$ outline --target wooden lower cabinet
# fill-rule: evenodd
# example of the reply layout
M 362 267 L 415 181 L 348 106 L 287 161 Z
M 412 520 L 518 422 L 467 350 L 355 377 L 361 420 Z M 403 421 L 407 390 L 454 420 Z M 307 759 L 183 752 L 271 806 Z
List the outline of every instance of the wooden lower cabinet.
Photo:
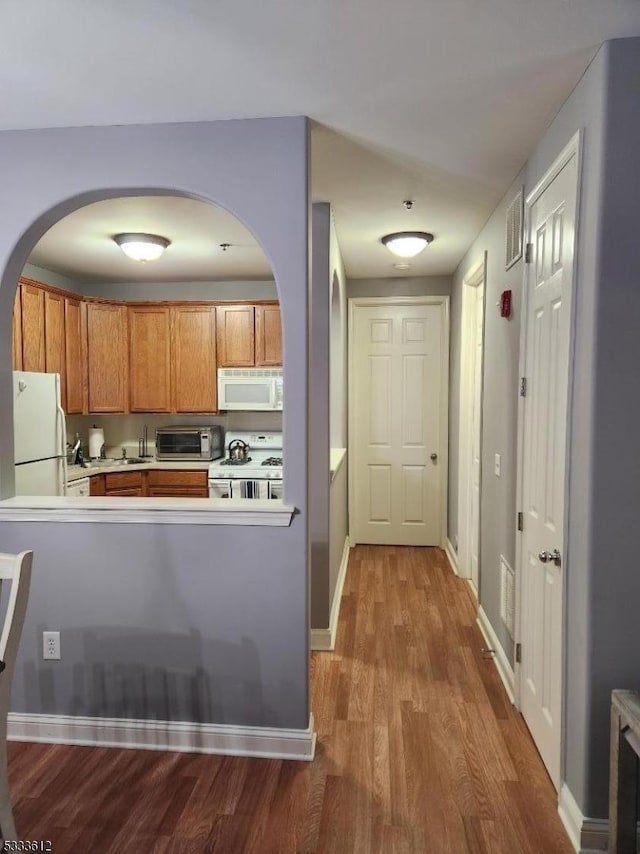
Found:
M 147 472 L 147 487 L 149 496 L 158 497 L 183 497 L 208 498 L 208 474 L 207 470 L 199 471 L 180 470 L 182 471 L 157 470 Z
M 90 476 L 90 496 L 105 496 L 106 494 L 105 474 L 98 474 Z
M 90 496 L 165 497 L 208 498 L 208 470 L 173 470 L 143 470 L 92 475 L 90 479 Z

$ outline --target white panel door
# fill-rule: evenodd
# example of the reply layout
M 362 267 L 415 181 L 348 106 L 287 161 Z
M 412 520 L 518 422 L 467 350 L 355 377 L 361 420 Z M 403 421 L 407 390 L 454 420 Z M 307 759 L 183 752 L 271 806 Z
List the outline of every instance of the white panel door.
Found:
M 523 452 L 522 489 L 524 520 L 521 560 L 521 630 L 522 658 L 520 676 L 521 710 L 556 788 L 560 784 L 563 638 L 563 532 L 565 508 L 565 465 L 570 339 L 570 319 L 577 178 L 576 154 L 531 206 L 528 241 L 533 245 L 532 263 L 529 267 L 525 370 L 527 389 L 523 404 Z
M 356 543 L 412 545 L 441 545 L 442 468 L 438 456 L 440 448 L 443 304 L 389 305 L 354 306 L 351 349 L 352 376 L 350 385 L 352 421 L 351 461 L 353 490 L 351 536 Z

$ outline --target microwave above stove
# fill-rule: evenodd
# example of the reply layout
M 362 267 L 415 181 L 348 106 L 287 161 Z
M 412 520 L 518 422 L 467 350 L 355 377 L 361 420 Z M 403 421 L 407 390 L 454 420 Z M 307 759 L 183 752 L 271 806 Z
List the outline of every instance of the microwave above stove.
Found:
M 202 427 L 188 426 L 162 427 L 156 430 L 156 459 L 161 460 L 215 460 L 224 455 L 224 443 L 223 428 L 218 425 Z
M 283 411 L 283 373 L 282 368 L 218 368 L 218 405 L 220 410 L 265 411 Z

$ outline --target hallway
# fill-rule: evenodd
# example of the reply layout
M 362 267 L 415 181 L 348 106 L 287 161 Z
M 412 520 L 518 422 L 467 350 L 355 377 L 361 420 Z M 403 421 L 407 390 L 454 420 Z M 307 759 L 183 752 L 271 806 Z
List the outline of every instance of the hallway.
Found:
M 352 551 L 344 590 L 336 653 L 314 653 L 312 663 L 312 705 L 319 739 L 313 764 L 190 754 L 10 743 L 10 775 L 16 823 L 23 840 L 50 839 L 55 854 L 137 851 L 159 854 L 296 854 L 352 854 L 464 854 L 470 852 L 569 854 L 572 850 L 556 811 L 555 793 L 521 719 L 509 704 L 492 662 L 481 655 L 482 640 L 465 582 L 454 576 L 441 550 L 360 546 Z

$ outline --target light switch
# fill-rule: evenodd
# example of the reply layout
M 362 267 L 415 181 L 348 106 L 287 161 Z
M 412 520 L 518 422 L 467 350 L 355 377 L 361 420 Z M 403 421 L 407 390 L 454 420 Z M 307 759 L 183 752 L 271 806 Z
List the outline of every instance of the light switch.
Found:
M 501 476 L 501 457 L 499 454 L 495 454 L 494 467 L 494 472 L 497 478 Z

